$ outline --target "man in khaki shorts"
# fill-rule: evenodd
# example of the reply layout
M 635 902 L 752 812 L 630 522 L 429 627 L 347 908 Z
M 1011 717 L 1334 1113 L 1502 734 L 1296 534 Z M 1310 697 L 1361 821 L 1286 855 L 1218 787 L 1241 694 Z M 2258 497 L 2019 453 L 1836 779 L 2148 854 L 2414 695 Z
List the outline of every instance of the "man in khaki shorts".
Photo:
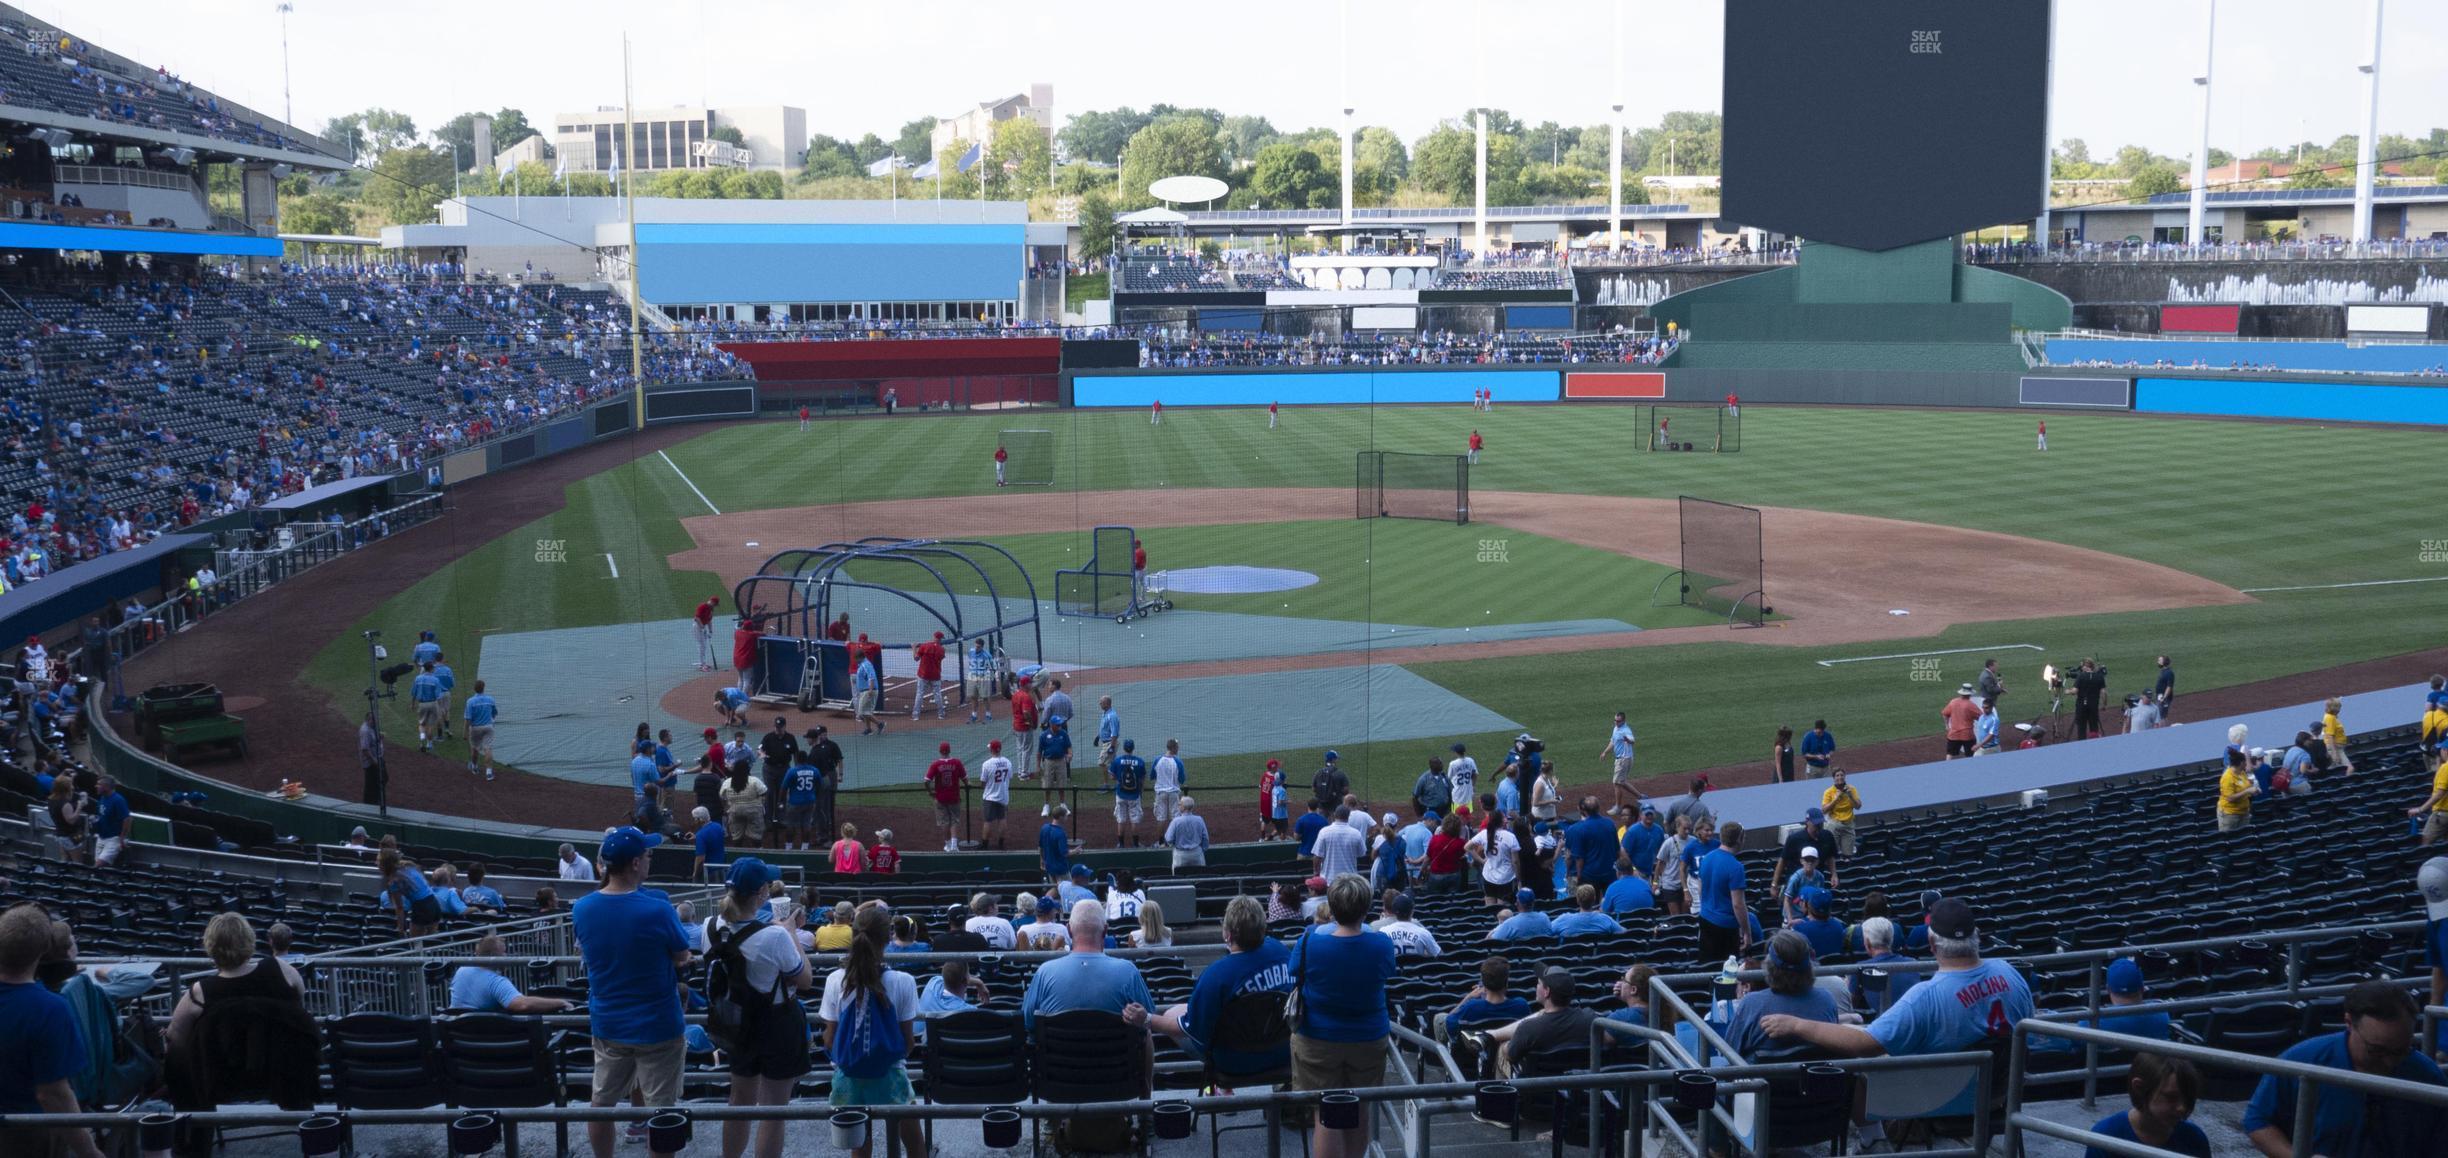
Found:
M 639 888 L 647 874 L 648 850 L 662 838 L 625 826 L 606 833 L 598 853 L 605 873 L 599 888 L 573 904 L 571 920 L 588 980 L 590 1029 L 594 1059 L 591 1106 L 613 1107 L 634 1090 L 640 1108 L 669 1107 L 679 1103 L 685 1044 L 681 1002 L 675 978 L 693 959 L 674 907 L 662 893 Z M 589 1140 L 597 1156 L 613 1154 L 615 1122 L 588 1122 Z
M 1615 714 L 1610 735 L 1602 750 L 1602 756 L 1612 759 L 1612 779 L 1617 805 L 1621 807 L 1637 808 L 1641 802 L 1640 794 L 1632 782 L 1636 738 L 1632 728 L 1626 723 L 1626 712 L 1619 711 Z

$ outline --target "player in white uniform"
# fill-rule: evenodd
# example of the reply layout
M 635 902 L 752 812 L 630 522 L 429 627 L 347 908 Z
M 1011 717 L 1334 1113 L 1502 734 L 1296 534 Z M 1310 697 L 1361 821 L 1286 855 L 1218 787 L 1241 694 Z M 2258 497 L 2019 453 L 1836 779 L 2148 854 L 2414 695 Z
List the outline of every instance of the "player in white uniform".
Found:
M 1003 832 L 1013 774 L 1013 763 L 1001 754 L 1002 745 L 1000 739 L 989 742 L 990 756 L 979 765 L 984 821 L 984 842 L 981 847 L 1004 849 Z
M 1457 809 L 1474 805 L 1476 800 L 1476 781 L 1478 770 L 1475 760 L 1465 754 L 1465 745 L 1457 742 L 1450 747 L 1454 757 L 1447 763 L 1446 774 L 1450 783 L 1452 805 Z
M 1178 812 L 1186 781 L 1186 769 L 1179 756 L 1178 740 L 1167 739 L 1165 753 L 1153 762 L 1151 774 L 1155 808 L 1156 828 L 1160 835 L 1157 843 L 1161 846 L 1165 844 L 1161 834 L 1167 830 L 1171 820 Z

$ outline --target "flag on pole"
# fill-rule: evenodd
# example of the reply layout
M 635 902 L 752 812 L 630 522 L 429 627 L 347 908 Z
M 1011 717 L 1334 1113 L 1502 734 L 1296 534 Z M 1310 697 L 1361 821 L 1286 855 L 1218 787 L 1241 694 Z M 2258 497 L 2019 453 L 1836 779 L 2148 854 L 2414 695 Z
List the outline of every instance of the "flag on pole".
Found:
M 956 170 L 961 173 L 966 174 L 983 159 L 982 145 L 974 144 L 956 161 Z

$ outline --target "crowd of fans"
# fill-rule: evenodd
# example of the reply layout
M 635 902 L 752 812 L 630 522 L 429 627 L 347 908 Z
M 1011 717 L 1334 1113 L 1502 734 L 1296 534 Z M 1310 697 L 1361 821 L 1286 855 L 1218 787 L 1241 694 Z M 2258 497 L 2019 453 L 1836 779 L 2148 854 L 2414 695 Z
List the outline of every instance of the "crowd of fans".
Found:
M 57 31 L 0 22 L 0 33 L 19 42 L 21 53 L 0 52 L 0 86 L 5 86 L 6 103 L 20 104 L 147 129 L 198 135 L 264 147 L 298 149 L 307 146 L 258 120 L 243 121 L 214 95 L 195 88 L 166 69 L 123 71 L 91 50 L 91 46 Z
M 419 469 L 453 450 L 540 423 L 631 385 L 624 307 L 604 292 L 461 282 L 419 271 L 344 272 L 298 268 L 265 280 L 237 280 L 215 273 L 42 280 L 11 287 L 23 309 L 0 329 L 0 499 L 8 513 L 0 544 L 0 581 L 13 586 L 81 561 L 137 545 L 160 533 L 336 479 Z M 685 339 L 654 343 L 645 368 L 654 380 L 740 377 L 746 372 L 708 343 Z
M 1252 365 L 1549 364 L 1657 364 L 1672 353 L 1684 336 L 1619 332 L 1548 337 L 1507 334 L 1464 334 L 1447 331 L 1423 333 L 1347 333 L 1331 340 L 1253 332 L 1206 335 L 1153 334 L 1142 338 L 1141 365 L 1147 367 L 1188 367 Z

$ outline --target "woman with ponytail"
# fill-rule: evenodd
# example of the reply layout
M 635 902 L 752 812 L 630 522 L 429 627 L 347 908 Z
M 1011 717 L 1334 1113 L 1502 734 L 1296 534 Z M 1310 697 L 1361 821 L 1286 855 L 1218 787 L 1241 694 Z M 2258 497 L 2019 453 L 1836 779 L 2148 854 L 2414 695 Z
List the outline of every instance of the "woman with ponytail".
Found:
M 745 1026 L 747 1041 L 727 1054 L 731 1079 L 729 1103 L 736 1106 L 780 1105 L 790 1101 L 796 1080 L 811 1070 L 806 1012 L 798 997 L 812 987 L 813 972 L 788 927 L 759 918 L 777 873 L 758 857 L 742 857 L 732 862 L 719 914 L 705 928 L 710 957 L 742 988 L 741 1001 L 751 1012 Z M 784 1149 L 785 1119 L 736 1119 L 723 1122 L 723 1158 L 739 1158 L 747 1149 L 751 1128 L 755 1128 L 757 1158 L 779 1158 Z
M 891 937 L 891 914 L 881 902 L 870 901 L 856 909 L 844 964 L 827 978 L 819 1013 L 823 1026 L 823 1044 L 835 1067 L 829 1100 L 836 1107 L 899 1105 L 915 1101 L 905 1065 L 918 1011 L 918 987 L 907 973 L 885 968 L 885 956 Z M 904 1118 L 898 1122 L 906 1154 L 926 1153 L 921 1122 Z M 852 1149 L 855 1158 L 868 1158 L 871 1146 Z

